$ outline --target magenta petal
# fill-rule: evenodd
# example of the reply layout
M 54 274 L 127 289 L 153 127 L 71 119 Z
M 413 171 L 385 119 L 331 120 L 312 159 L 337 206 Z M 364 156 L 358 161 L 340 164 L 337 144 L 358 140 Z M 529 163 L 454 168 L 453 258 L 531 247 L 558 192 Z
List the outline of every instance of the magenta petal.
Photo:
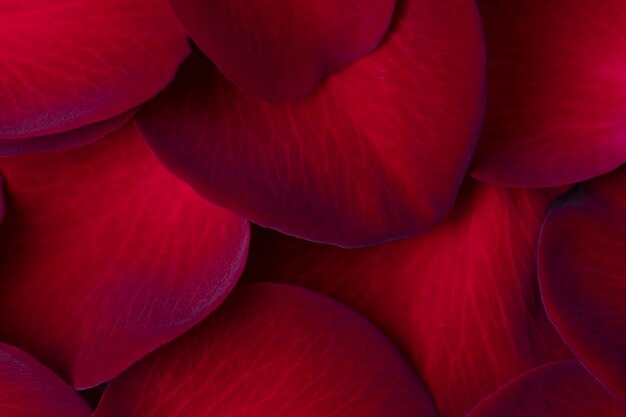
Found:
M 215 314 L 185 335 L 146 358 L 109 385 L 93 417 L 174 417 L 235 416 L 258 417 L 279 416 L 318 417 L 322 416 L 345 417 L 436 417 L 429 395 L 412 368 L 380 331 L 349 309 L 330 299 L 297 287 L 269 284 L 257 284 L 240 287 Z
M 172 79 L 177 68 L 189 51 L 184 31 L 164 0 L 3 0 L 0 13 L 0 114 L 0 139 L 12 139 L 55 134 L 112 118 L 133 108 L 155 95 Z
M 16 348 L 0 343 L 0 416 L 5 417 L 90 417 L 93 413 L 86 402 L 65 382 L 50 370 L 25 353 Z
M 245 221 L 203 200 L 185 184 L 164 170 L 149 151 L 132 124 L 93 144 L 66 151 L 0 159 L 0 169 L 7 180 L 7 214 L 0 231 L 0 338 L 24 349 L 54 369 L 78 388 L 90 387 L 112 378 L 150 351 L 179 335 L 206 317 L 227 295 L 238 279 L 246 257 L 250 229 Z
M 539 251 L 539 266 L 541 290 L 548 314 L 561 335 L 584 366 L 588 369 L 617 396 L 626 403 L 626 165 L 615 172 L 581 185 L 552 209 L 544 224 Z
M 626 44 L 626 4 L 623 0 L 583 1 L 559 0 L 478 0 L 487 39 L 489 92 L 486 122 L 471 174 L 482 180 L 515 187 L 537 187 L 570 184 L 609 172 L 626 161 L 626 55 L 624 51 Z
M 209 199 L 256 223 L 311 240 L 353 247 L 424 233 L 445 217 L 452 205 L 476 143 L 482 112 L 484 80 L 482 36 L 474 3 L 468 0 L 423 1 L 409 0 L 403 4 L 397 23 L 384 45 L 340 74 L 330 78 L 313 96 L 290 104 L 270 105 L 242 92 L 222 77 L 200 53 L 196 54 L 184 65 L 173 85 L 138 113 L 138 124 L 149 144 L 163 163 Z
M 575 360 L 570 360 L 548 364 L 534 369 L 517 378 L 485 398 L 467 417 L 620 417 L 626 416 L 626 408 L 609 395 L 607 391 Z
M 196 43 L 230 80 L 247 92 L 274 103 L 297 98 L 310 94 L 321 79 L 343 69 L 354 61 L 376 48 L 386 32 L 394 12 L 395 0 L 274 0 L 270 2 L 262 0 L 168 0 L 174 11 Z

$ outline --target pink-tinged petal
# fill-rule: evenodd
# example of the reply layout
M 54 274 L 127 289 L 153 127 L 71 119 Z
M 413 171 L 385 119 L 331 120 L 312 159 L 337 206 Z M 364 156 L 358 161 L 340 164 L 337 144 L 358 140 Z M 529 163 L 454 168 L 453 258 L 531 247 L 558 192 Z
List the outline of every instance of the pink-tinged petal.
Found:
M 441 417 L 461 417 L 483 397 L 526 370 L 549 361 L 570 357 L 569 353 L 545 315 L 539 294 L 535 271 L 536 246 L 542 219 L 555 195 L 554 191 L 533 191 L 511 190 L 475 182 L 466 183 L 455 209 L 444 223 L 425 236 L 361 250 L 348 250 L 301 241 L 267 231 L 254 235 L 246 278 L 298 284 L 332 296 L 356 309 L 384 329 L 411 360 L 433 396 Z
M 470 0 L 421 1 L 409 0 L 400 5 L 397 24 L 382 47 L 325 83 L 314 96 L 290 104 L 270 105 L 242 92 L 228 82 L 199 52 L 186 62 L 173 85 L 138 113 L 138 123 L 149 144 L 163 163 L 209 199 L 259 224 L 311 240 L 347 246 L 362 246 L 425 232 L 441 220 L 450 210 L 475 145 L 482 112 L 483 78 L 483 45 L 475 7 Z
M 141 140 L 131 123 L 109 136 L 90 145 L 67 151 L 0 159 L 0 169 L 7 180 L 7 214 L 0 231 L 0 339 L 19 346 L 53 368 L 79 388 L 91 387 L 113 377 L 150 351 L 179 335 L 203 319 L 224 299 L 236 282 L 245 261 L 250 230 L 246 222 L 198 197 L 189 187 L 163 169 Z
M 189 51 L 184 31 L 165 0 L 3 0 L 0 6 L 0 45 L 0 139 L 12 139 L 53 134 L 109 119 L 133 108 L 152 97 L 166 86 Z
M 265 417 L 269 416 L 310 417 L 328 416 L 341 417 L 436 417 L 431 400 L 419 379 L 406 361 L 382 333 L 364 319 L 335 301 L 300 288 L 273 284 L 256 284 L 240 287 L 215 314 L 185 335 L 146 358 L 109 384 L 94 417 L 184 417 L 225 416 Z
M 514 187 L 537 187 L 570 184 L 609 172 L 626 161 L 626 57 L 622 51 L 626 48 L 626 4 L 623 0 L 587 1 L 553 0 L 479 0 L 487 42 L 489 93 L 485 126 L 471 175 L 483 180 Z
M 16 348 L 0 343 L 0 414 L 4 417 L 89 417 L 93 414 L 86 402 L 64 381 L 50 370 L 25 353 Z
M 626 408 L 616 400 L 575 360 L 569 360 L 552 363 L 538 367 L 517 378 L 485 398 L 467 417 L 622 417 L 626 414 Z
M 391 22 L 396 0 L 245 0 L 169 0 L 170 5 L 195 42 L 232 82 L 247 92 L 271 102 L 279 102 L 299 98 L 311 93 L 321 79 L 343 69 L 356 60 L 374 50 L 382 40 Z
M 136 111 L 136 108 L 118 116 L 75 129 L 59 133 L 28 138 L 16 139 L 4 139 L 0 138 L 0 157 L 11 156 L 18 156 L 36 152 L 45 152 L 68 149 L 88 144 L 105 136 L 119 128 L 129 121 Z
M 615 172 L 581 185 L 562 200 L 552 209 L 543 227 L 539 249 L 539 265 L 541 292 L 549 316 L 561 335 L 582 364 L 626 404 L 626 165 Z

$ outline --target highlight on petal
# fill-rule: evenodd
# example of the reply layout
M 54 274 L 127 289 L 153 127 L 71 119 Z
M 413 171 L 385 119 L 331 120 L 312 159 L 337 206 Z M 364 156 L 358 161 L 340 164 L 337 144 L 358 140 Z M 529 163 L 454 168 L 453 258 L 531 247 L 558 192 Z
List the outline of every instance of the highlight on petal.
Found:
M 149 151 L 131 124 L 93 144 L 66 151 L 0 159 L 0 170 L 7 180 L 7 214 L 0 230 L 0 339 L 21 347 L 55 370 L 78 388 L 92 387 L 115 376 L 144 355 L 179 335 L 206 317 L 224 299 L 236 282 L 244 265 L 249 238 L 249 227 L 245 221 L 205 201 L 182 182 L 165 171 Z
M 165 0 L 3 0 L 0 9 L 0 109 L 0 139 L 13 139 L 49 135 L 75 129 L 120 115 L 149 99 L 166 86 L 189 51 L 186 34 Z
M 472 171 L 474 177 L 490 182 L 514 187 L 541 187 L 575 183 L 609 172 L 626 161 L 626 74 L 626 55 L 622 52 L 626 46 L 626 2 L 619 0 L 596 2 L 560 0 L 478 0 L 486 34 L 489 90 L 486 121 Z
M 537 286 L 535 256 L 541 222 L 557 192 L 546 190 L 529 191 L 508 189 L 470 181 L 464 188 L 454 210 L 444 223 L 425 236 L 361 250 L 348 250 L 301 241 L 269 231 L 253 233 L 251 254 L 245 275 L 247 280 L 271 281 L 297 284 L 327 294 L 356 309 L 386 332 L 411 360 L 435 401 L 440 417 L 462 417 L 482 398 L 521 373 L 543 363 L 570 357 L 569 352 L 546 317 Z
M 399 4 L 397 23 L 385 42 L 378 50 L 327 81 L 314 96 L 290 104 L 270 105 L 242 92 L 230 83 L 198 52 L 186 62 L 172 85 L 137 114 L 138 125 L 153 151 L 166 166 L 209 199 L 256 223 L 311 240 L 352 247 L 362 246 L 423 233 L 442 220 L 451 208 L 475 145 L 482 113 L 484 80 L 482 36 L 474 3 L 468 0 L 423 1 L 407 0 Z
M 436 417 L 429 395 L 410 366 L 383 334 L 363 318 L 333 300 L 300 288 L 273 284 L 256 284 L 239 287 L 217 312 L 191 331 L 146 358 L 109 384 L 94 417 L 164 417 L 247 416 L 251 417 L 284 416 L 316 417 L 323 416 L 348 417 Z
M 468 417 L 601 417 L 623 417 L 626 413 L 626 408 L 609 395 L 599 383 L 575 360 L 568 360 L 548 364 L 536 368 L 513 380 L 485 399 L 473 410 L 469 413 Z
M 89 417 L 93 414 L 86 402 L 64 381 L 50 370 L 25 353 L 14 347 L 0 343 L 0 414 L 4 417 Z
M 563 338 L 584 366 L 626 404 L 626 165 L 615 172 L 578 186 L 552 209 L 543 226 L 539 248 L 539 267 L 541 292 L 549 316 Z
M 275 0 L 270 2 L 263 0 L 169 0 L 170 5 L 195 42 L 232 82 L 247 92 L 271 102 L 279 102 L 299 98 L 311 93 L 321 79 L 343 69 L 359 58 L 374 50 L 384 37 L 393 15 L 395 0 Z

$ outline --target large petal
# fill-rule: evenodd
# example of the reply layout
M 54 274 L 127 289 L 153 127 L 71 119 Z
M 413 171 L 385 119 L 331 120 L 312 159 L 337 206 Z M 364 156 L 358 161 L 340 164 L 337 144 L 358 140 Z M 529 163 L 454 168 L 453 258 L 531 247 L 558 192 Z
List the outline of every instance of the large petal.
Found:
M 231 81 L 244 90 L 261 98 L 273 102 L 284 101 L 301 97 L 312 92 L 318 82 L 326 76 L 341 70 L 357 59 L 375 49 L 383 38 L 391 21 L 396 0 L 273 0 L 269 2 L 265 0 L 168 0 L 174 11 L 197 44 Z
M 258 284 L 240 287 L 214 315 L 182 337 L 142 361 L 109 385 L 94 417 L 199 417 L 203 416 L 290 417 L 316 417 L 323 416 L 346 417 L 436 417 L 433 405 L 423 386 L 406 361 L 380 331 L 354 312 L 330 299 L 300 288 L 269 284 Z
M 223 300 L 235 283 L 245 262 L 249 233 L 246 222 L 200 198 L 186 185 L 163 169 L 142 142 L 132 124 L 106 138 L 84 147 L 66 151 L 0 159 L 0 169 L 7 179 L 7 215 L 0 229 L 0 339 L 21 347 L 43 361 L 80 388 L 93 386 L 116 375 L 142 356 L 177 336 L 204 318 Z
M 127 111 L 150 98 L 164 88 L 173 77 L 177 68 L 189 51 L 184 31 L 164 0 L 3 0 L 0 6 L 0 45 L 0 139 L 12 139 L 53 134 L 105 120 Z
M 487 38 L 489 92 L 486 122 L 472 173 L 477 178 L 504 185 L 524 187 L 538 187 L 574 183 L 611 171 L 626 161 L 626 75 L 626 54 L 622 53 L 626 45 L 626 3 L 622 0 L 584 1 L 558 0 L 478 0 Z
M 548 314 L 562 336 L 582 363 L 609 388 L 626 403 L 626 166 L 615 172 L 580 186 L 553 208 L 543 227 L 539 253 L 539 266 L 541 290 Z
M 626 413 L 626 408 L 609 395 L 599 383 L 575 360 L 569 360 L 549 364 L 533 369 L 501 388 L 496 392 L 483 400 L 467 417 L 623 417 Z
M 0 414 L 4 417 L 90 417 L 92 412 L 86 402 L 65 382 L 50 370 L 25 353 L 13 347 L 0 343 Z
M 347 250 L 300 241 L 270 232 L 260 233 L 254 237 L 247 277 L 299 284 L 333 296 L 358 310 L 386 331 L 410 358 L 432 394 L 442 417 L 460 417 L 483 397 L 522 372 L 539 364 L 569 356 L 560 339 L 547 319 L 539 296 L 535 273 L 535 257 L 540 225 L 554 194 L 550 191 L 515 191 L 473 182 L 467 184 L 453 212 L 445 222 L 429 234 L 422 237 L 362 250 Z
M 362 246 L 426 231 L 445 216 L 451 207 L 474 147 L 482 111 L 483 79 L 483 48 L 476 10 L 470 0 L 423 1 L 409 0 L 400 5 L 397 24 L 385 43 L 377 51 L 326 82 L 315 96 L 289 104 L 269 105 L 243 93 L 226 80 L 198 53 L 185 64 L 173 85 L 138 114 L 138 122 L 150 145 L 162 162 L 208 198 L 257 223 L 312 240 L 348 246 Z

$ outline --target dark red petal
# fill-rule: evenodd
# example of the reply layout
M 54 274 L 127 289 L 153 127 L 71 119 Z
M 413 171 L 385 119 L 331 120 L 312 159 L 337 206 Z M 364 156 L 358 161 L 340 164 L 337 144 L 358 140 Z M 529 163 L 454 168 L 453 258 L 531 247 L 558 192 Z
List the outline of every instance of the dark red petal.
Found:
M 230 80 L 244 90 L 268 101 L 277 102 L 298 98 L 310 94 L 320 80 L 326 76 L 340 71 L 359 58 L 375 49 L 383 38 L 391 21 L 396 0 L 274 0 L 269 3 L 265 0 L 169 0 L 170 5 L 196 43 Z
M 517 378 L 486 398 L 467 416 L 469 417 L 622 417 L 626 414 L 626 409 L 606 392 L 602 386 L 575 360 L 570 360 L 548 364 L 534 369 Z
M 150 145 L 162 162 L 208 198 L 257 223 L 312 240 L 348 246 L 361 246 L 424 232 L 440 221 L 450 209 L 474 147 L 482 111 L 483 67 L 483 46 L 474 3 L 467 0 L 424 1 L 410 0 L 402 4 L 397 25 L 383 46 L 325 83 L 315 96 L 291 104 L 269 105 L 243 93 L 223 78 L 200 53 L 185 63 L 176 81 L 156 100 L 140 111 L 138 122 Z
M 86 402 L 65 382 L 50 370 L 25 353 L 13 347 L 0 343 L 0 416 L 5 417 L 90 417 L 92 412 Z
M 259 417 L 278 416 L 318 417 L 323 416 L 346 417 L 436 417 L 429 395 L 410 366 L 380 331 L 349 309 L 332 300 L 300 288 L 269 284 L 257 284 L 240 287 L 214 315 L 185 335 L 146 358 L 108 386 L 94 417 L 174 417 L 233 416 Z
M 489 93 L 486 123 L 471 175 L 480 179 L 509 186 L 530 187 L 552 186 L 577 182 L 611 171 L 626 161 L 626 75 L 626 56 L 623 52 L 626 42 L 626 3 L 622 0 L 608 0 L 600 2 L 580 2 L 568 0 L 478 0 L 487 38 Z
M 617 396 L 626 402 L 626 166 L 615 172 L 580 186 L 553 208 L 543 227 L 539 253 L 539 266 L 541 290 L 548 314 L 563 338 L 584 366 L 588 369 Z
M 177 68 L 189 51 L 184 31 L 164 0 L 3 0 L 0 13 L 0 108 L 0 139 L 11 139 L 47 135 L 75 129 L 116 116 L 142 103 L 160 91 L 172 79 Z
M 535 271 L 535 254 L 540 225 L 554 194 L 550 191 L 517 191 L 471 182 L 464 189 L 454 211 L 446 221 L 427 236 L 362 250 L 347 250 L 300 241 L 273 233 L 257 234 L 253 242 L 247 277 L 298 284 L 330 295 L 354 307 L 386 331 L 410 358 L 432 394 L 442 417 L 461 417 L 484 396 L 521 373 L 540 364 L 570 356 L 546 317 L 538 292 Z
M 165 171 L 147 149 L 132 124 L 106 138 L 87 146 L 67 151 L 0 159 L 0 168 L 7 181 L 7 215 L 0 232 L 0 338 L 21 347 L 43 361 L 80 388 L 91 387 L 116 375 L 142 356 L 187 330 L 208 315 L 225 297 L 236 282 L 245 261 L 250 230 L 246 222 L 200 198 L 186 185 Z

